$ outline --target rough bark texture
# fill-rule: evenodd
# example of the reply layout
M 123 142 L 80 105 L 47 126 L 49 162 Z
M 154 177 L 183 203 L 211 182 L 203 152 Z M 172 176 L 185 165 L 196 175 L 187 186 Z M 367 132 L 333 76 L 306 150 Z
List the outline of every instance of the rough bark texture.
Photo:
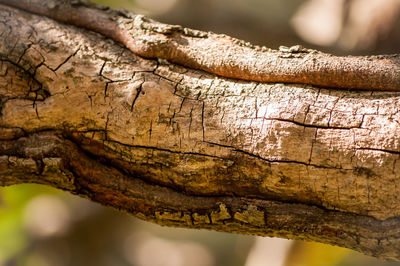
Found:
M 203 64 L 196 65 L 191 59 L 201 61 L 205 53 L 189 54 L 175 62 L 185 64 L 181 66 L 165 61 L 181 56 L 167 47 L 154 47 L 149 40 L 149 51 L 161 53 L 143 55 L 162 59 L 145 59 L 141 53 L 129 50 L 98 34 L 0 4 L 0 185 L 8 185 L 30 182 L 47 184 L 128 212 L 140 218 L 164 225 L 210 229 L 222 231 L 310 240 L 338 245 L 389 260 L 400 260 L 400 159 L 400 119 L 399 66 L 399 56 L 386 56 L 371 58 L 339 58 L 314 52 L 305 54 L 294 51 L 271 52 L 270 62 L 284 69 L 292 64 L 290 60 L 305 60 L 303 56 L 316 55 L 315 64 L 330 65 L 324 61 L 318 62 L 317 58 L 329 58 L 333 72 L 317 72 L 321 82 L 331 79 L 338 87 L 357 88 L 353 80 L 360 72 L 353 68 L 368 61 L 368 67 L 360 71 L 376 82 L 370 91 L 357 91 L 326 89 L 310 85 L 328 86 L 327 84 L 309 82 L 314 75 L 305 68 L 300 76 L 306 84 L 265 83 L 226 78 L 194 69 L 199 68 L 223 75 L 217 71 L 202 68 Z M 225 53 L 225 47 L 241 47 L 228 43 L 211 52 L 217 68 L 219 62 L 248 63 L 262 68 L 266 61 L 245 61 L 258 50 L 245 45 L 240 58 Z M 193 31 L 171 26 L 172 32 L 161 32 L 165 38 L 180 38 L 183 46 L 198 53 L 193 43 L 181 36 Z M 146 38 L 158 31 L 158 27 L 135 34 L 135 38 Z M 0 1 L 29 9 L 24 1 Z M 208 39 L 211 44 L 219 45 L 227 36 Z M 295 72 L 283 82 L 300 83 Z M 143 17 L 131 15 L 119 18 L 124 19 L 147 21 Z M 51 9 L 56 8 L 53 1 L 41 1 Z M 115 13 L 79 5 L 78 8 L 86 8 L 98 12 Z M 240 78 L 240 70 L 232 76 Z M 350 73 L 349 77 L 342 77 L 342 73 Z M 196 33 L 201 40 L 204 33 Z M 349 69 L 342 63 L 349 62 Z
M 400 91 L 399 68 L 400 60 L 399 55 L 360 57 L 339 57 L 326 54 L 298 46 L 290 47 L 282 47 L 277 51 L 262 47 L 254 46 L 249 43 L 226 36 L 184 28 L 178 25 L 167 25 L 154 21 L 142 16 L 123 11 L 116 11 L 78 0 L 0 0 L 0 2 L 38 14 L 44 15 L 62 22 L 95 31 L 122 44 L 136 54 L 148 58 L 162 58 L 178 64 L 192 68 L 199 69 L 225 77 L 262 82 L 278 82 L 307 84 L 325 87 L 368 90 Z

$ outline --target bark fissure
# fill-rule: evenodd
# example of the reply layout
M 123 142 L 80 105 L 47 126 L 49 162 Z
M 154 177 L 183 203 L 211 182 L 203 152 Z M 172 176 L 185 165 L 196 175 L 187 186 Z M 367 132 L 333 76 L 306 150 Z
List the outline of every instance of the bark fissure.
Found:
M 59 64 L 56 68 L 52 69 L 51 70 L 55 72 L 58 70 L 65 64 L 74 56 L 79 52 L 80 48 L 80 47 L 77 48 L 75 52 L 67 57 L 64 61 Z
M 298 164 L 308 166 L 312 166 L 317 168 L 336 169 L 349 170 L 347 169 L 333 167 L 330 167 L 322 165 L 315 165 L 310 163 L 306 163 L 301 161 L 278 160 L 272 160 L 264 158 L 260 156 L 247 151 L 245 151 L 233 146 L 227 145 L 211 142 L 205 141 L 206 143 L 224 148 L 230 149 L 231 150 L 235 152 L 241 153 L 251 157 L 253 157 L 259 160 L 265 161 L 269 163 L 279 163 Z

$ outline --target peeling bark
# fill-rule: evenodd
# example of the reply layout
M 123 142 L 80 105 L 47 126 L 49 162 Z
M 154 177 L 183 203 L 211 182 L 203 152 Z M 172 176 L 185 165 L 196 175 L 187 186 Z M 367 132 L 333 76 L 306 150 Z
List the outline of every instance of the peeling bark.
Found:
M 388 260 L 400 260 L 399 138 L 400 128 L 399 59 L 398 55 L 369 58 L 337 57 L 302 50 L 262 51 L 220 35 L 208 34 L 157 23 L 138 16 L 133 17 L 76 3 L 70 7 L 49 1 L 1 1 L 26 10 L 59 19 L 59 12 L 63 9 L 67 24 L 0 4 L 0 185 L 8 185 L 30 182 L 50 185 L 130 213 L 145 220 L 165 225 L 318 241 L 345 247 Z M 98 12 L 100 21 L 113 17 L 109 22 L 112 27 L 124 25 L 127 31 L 136 30 L 130 45 L 112 36 L 107 24 L 97 24 L 105 33 L 85 25 L 105 36 L 69 24 L 81 26 L 79 11 L 82 7 L 85 11 Z M 266 71 L 270 65 L 289 71 L 285 75 L 278 73 L 279 79 L 261 79 L 272 75 L 242 66 L 253 65 Z M 219 48 L 211 53 L 216 68 L 209 67 L 202 39 Z M 170 45 L 179 39 L 182 46 L 192 50 L 184 55 Z M 306 64 L 316 62 L 317 69 L 306 67 L 297 72 L 298 60 Z M 166 37 L 167 46 L 153 46 L 154 39 Z M 145 39 L 150 41 L 148 54 L 142 54 Z M 244 61 L 255 53 L 265 53 L 253 61 Z M 52 9 L 54 13 L 39 12 L 38 7 Z M 240 58 L 229 53 L 240 47 Z M 226 39 L 225 47 L 231 49 L 227 52 L 218 45 Z M 343 90 L 322 88 L 331 87 L 363 90 Z M 117 44 L 109 38 L 126 45 L 130 50 Z M 141 31 L 134 27 L 140 19 Z M 248 73 L 259 73 L 260 80 Z M 220 71 L 217 67 L 230 66 Z

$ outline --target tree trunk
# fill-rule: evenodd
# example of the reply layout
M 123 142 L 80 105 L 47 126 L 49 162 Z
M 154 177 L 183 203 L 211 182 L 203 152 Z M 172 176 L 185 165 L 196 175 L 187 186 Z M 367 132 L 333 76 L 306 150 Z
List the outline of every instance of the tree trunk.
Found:
M 155 22 L 138 15 L 108 10 L 76 1 L 69 1 L 13 0 L 0 0 L 0 26 L 0 184 L 4 186 L 28 182 L 47 184 L 130 213 L 142 219 L 164 225 L 317 241 L 349 248 L 384 259 L 400 261 L 400 140 L 398 136 L 400 132 L 400 60 L 398 55 L 369 57 L 336 57 L 298 47 L 282 48 L 278 51 L 253 46 L 226 36 L 200 32 Z

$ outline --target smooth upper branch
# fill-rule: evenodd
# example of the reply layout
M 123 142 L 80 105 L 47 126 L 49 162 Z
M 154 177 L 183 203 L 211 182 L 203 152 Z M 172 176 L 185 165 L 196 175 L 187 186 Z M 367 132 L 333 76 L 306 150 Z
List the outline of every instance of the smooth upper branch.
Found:
M 174 63 L 226 77 L 251 81 L 270 82 L 296 83 L 313 85 L 321 87 L 378 91 L 400 91 L 400 55 L 354 57 L 339 57 L 296 46 L 286 49 L 273 50 L 263 47 L 254 46 L 249 43 L 223 35 L 189 29 L 176 25 L 169 25 L 160 23 L 140 15 L 136 15 L 125 11 L 115 11 L 83 1 L 39 0 L 0 0 L 1 3 L 16 7 L 60 21 L 97 32 L 120 43 L 138 55 L 149 58 L 162 58 Z

